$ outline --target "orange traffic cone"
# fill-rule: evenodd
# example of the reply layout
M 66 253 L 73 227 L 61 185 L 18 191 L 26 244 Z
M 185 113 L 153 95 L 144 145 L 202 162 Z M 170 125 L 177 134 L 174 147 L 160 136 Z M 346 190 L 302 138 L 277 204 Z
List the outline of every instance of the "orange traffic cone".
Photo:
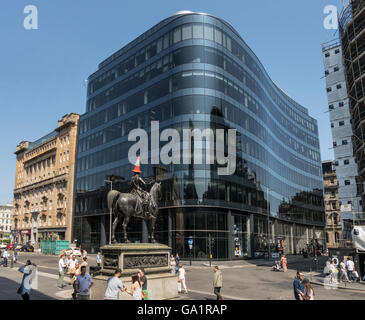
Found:
M 134 166 L 133 172 L 137 173 L 141 173 L 140 164 L 140 155 L 139 157 L 138 155 L 137 160 L 135 164 L 135 168 Z

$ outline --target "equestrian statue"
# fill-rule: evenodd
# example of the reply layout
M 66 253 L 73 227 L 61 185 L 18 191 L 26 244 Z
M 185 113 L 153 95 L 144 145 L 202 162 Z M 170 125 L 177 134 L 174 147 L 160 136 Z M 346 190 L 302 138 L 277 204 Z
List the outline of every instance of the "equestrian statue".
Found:
M 148 222 L 147 225 L 150 238 L 152 243 L 156 242 L 154 236 L 155 230 L 155 226 L 159 209 L 158 206 L 158 201 L 161 196 L 161 183 L 157 182 L 154 183 L 149 192 L 146 191 L 146 187 L 147 183 L 141 178 L 140 157 L 138 157 L 133 171 L 134 173 L 130 183 L 132 190 L 130 193 L 121 193 L 115 190 L 110 191 L 107 196 L 107 201 L 109 210 L 112 209 L 114 219 L 112 229 L 112 242 L 116 244 L 115 233 L 120 218 L 123 217 L 123 225 L 122 223 L 125 244 L 130 242 L 127 237 L 127 227 L 131 217 L 135 217 L 140 218 Z

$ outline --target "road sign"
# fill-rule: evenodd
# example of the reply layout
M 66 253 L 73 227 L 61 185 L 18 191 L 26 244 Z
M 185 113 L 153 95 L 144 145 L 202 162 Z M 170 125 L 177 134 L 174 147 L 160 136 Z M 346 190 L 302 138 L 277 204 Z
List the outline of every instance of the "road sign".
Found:
M 193 245 L 193 239 L 189 239 L 188 242 L 189 245 Z

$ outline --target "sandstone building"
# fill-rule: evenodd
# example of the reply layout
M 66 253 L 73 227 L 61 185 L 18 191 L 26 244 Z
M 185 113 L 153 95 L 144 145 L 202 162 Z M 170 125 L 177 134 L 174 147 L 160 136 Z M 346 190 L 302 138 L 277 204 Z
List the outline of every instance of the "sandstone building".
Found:
M 338 190 L 339 186 L 336 174 L 336 172 L 333 168 L 333 161 L 323 161 L 322 166 L 324 186 L 325 198 L 326 226 L 326 242 L 328 248 L 335 247 L 339 247 L 342 239 L 342 234 L 341 215 L 339 201 L 339 194 Z
M 79 115 L 72 113 L 64 116 L 58 123 L 58 127 L 51 133 L 34 142 L 23 141 L 17 146 L 16 157 L 16 172 L 14 194 L 13 233 L 18 243 L 25 243 L 29 241 L 38 246 L 40 241 L 48 239 L 71 240 L 71 232 L 74 196 L 75 157 L 76 153 Z

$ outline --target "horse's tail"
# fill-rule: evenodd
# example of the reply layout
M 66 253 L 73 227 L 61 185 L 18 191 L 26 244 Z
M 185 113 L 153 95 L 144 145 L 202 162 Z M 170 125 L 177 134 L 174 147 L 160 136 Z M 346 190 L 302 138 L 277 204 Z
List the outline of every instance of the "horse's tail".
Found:
M 108 210 L 113 209 L 113 212 L 115 207 L 115 206 L 119 198 L 120 194 L 121 193 L 115 190 L 113 190 L 108 193 L 107 198 Z

